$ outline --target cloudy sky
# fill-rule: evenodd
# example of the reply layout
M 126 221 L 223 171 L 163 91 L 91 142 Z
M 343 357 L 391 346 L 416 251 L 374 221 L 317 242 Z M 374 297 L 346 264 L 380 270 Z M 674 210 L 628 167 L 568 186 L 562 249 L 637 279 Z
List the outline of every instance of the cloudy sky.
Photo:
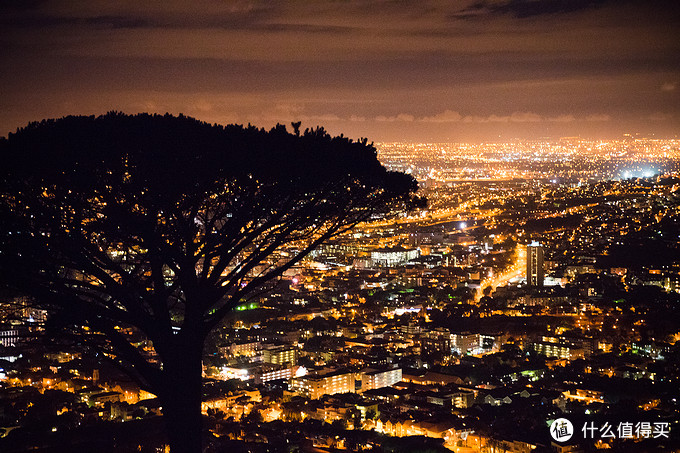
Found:
M 0 136 L 34 120 L 71 114 L 99 114 L 110 110 L 182 113 L 215 123 L 250 123 L 268 128 L 277 122 L 303 121 L 303 127 L 323 125 L 333 133 L 382 141 L 501 141 L 522 138 L 573 136 L 610 139 L 633 132 L 660 137 L 680 136 L 680 3 L 673 0 L 334 0 L 279 1 L 197 0 L 87 0 L 1 0 L 0 13 Z

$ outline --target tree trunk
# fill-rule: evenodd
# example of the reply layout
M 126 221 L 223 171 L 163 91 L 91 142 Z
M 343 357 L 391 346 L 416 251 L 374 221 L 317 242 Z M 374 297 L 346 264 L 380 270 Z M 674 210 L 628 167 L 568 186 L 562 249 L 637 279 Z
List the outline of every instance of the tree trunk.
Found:
M 164 358 L 163 363 L 164 384 L 160 396 L 163 414 L 167 430 L 171 453 L 202 453 L 202 416 L 201 412 L 202 392 L 202 342 L 192 341 L 182 343 L 177 345 L 170 357 Z

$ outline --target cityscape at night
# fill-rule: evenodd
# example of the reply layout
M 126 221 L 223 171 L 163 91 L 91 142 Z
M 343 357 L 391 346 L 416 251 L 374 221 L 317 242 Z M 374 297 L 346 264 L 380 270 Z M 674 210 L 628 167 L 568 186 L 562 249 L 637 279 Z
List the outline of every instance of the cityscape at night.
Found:
M 268 293 L 244 300 L 209 336 L 203 356 L 203 411 L 214 439 L 230 439 L 246 451 L 315 451 L 372 450 L 391 443 L 388 438 L 422 436 L 421 447 L 461 452 L 582 451 L 610 448 L 620 451 L 654 451 L 678 447 L 672 436 L 680 415 L 678 389 L 680 357 L 680 141 L 626 138 L 620 141 L 594 142 L 573 139 L 488 145 L 377 144 L 378 156 L 386 167 L 414 174 L 429 206 L 407 213 L 366 221 L 317 248 L 270 285 Z M 8 308 L 19 306 L 2 326 L 2 395 L 5 438 L 36 447 L 43 438 L 26 439 L 43 430 L 44 442 L 58 438 L 60 431 L 95 429 L 136 420 L 151 423 L 162 411 L 154 397 L 105 363 L 76 349 L 48 350 L 31 342 L 48 314 L 19 299 L 3 296 Z M 564 416 L 579 428 L 593 422 L 599 429 L 573 443 L 559 444 L 550 438 L 549 423 Z M 621 423 L 633 423 L 632 431 L 616 431 Z M 599 428 L 607 423 L 613 427 L 610 436 Z M 142 342 L 137 345 L 153 355 L 153 348 Z M 297 243 L 286 246 L 295 254 Z M 152 445 L 158 439 L 141 437 Z
M 0 349 L 0 452 L 276 453 L 407 452 L 503 453 L 680 452 L 680 9 L 675 1 L 553 0 L 371 0 L 274 2 L 241 0 L 154 3 L 55 0 L 0 3 Z

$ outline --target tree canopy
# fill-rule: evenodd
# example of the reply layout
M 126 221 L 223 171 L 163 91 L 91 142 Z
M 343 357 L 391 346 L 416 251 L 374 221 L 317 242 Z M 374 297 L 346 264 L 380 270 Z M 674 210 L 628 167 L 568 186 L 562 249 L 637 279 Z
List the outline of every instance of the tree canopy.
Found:
M 200 390 L 183 402 L 176 397 L 182 386 L 200 387 L 200 357 L 205 336 L 233 307 L 294 265 L 322 242 L 379 213 L 395 212 L 420 203 L 412 176 L 386 170 L 378 160 L 375 148 L 365 140 L 354 141 L 344 137 L 333 137 L 320 127 L 300 132 L 298 123 L 290 134 L 282 124 L 268 131 L 254 127 L 212 125 L 182 116 L 140 114 L 133 116 L 113 112 L 103 116 L 74 116 L 32 123 L 0 141 L 0 277 L 5 285 L 22 290 L 51 313 L 50 320 L 64 331 L 85 336 L 87 344 L 102 352 L 164 401 L 164 413 L 181 413 L 189 404 L 195 413 L 197 397 L 200 423 Z M 175 439 L 174 451 L 192 451 L 186 439 Z M 140 338 L 151 343 L 152 350 L 137 348 Z

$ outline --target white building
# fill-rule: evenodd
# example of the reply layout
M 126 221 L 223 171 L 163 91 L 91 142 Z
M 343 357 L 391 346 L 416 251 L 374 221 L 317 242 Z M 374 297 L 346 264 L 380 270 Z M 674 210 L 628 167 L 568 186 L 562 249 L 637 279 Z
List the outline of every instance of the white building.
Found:
M 330 395 L 340 393 L 355 393 L 355 380 L 354 373 L 346 372 L 334 372 L 324 375 L 310 375 L 291 379 L 290 388 L 312 399 L 318 399 L 325 394 Z
M 375 250 L 371 252 L 371 262 L 374 267 L 395 267 L 417 258 L 420 256 L 420 249 L 412 249 L 410 250 L 400 247 L 396 248 Z
M 368 369 L 361 373 L 361 392 L 391 386 L 402 380 L 402 368 L 394 368 L 396 369 L 384 370 L 380 370 Z

